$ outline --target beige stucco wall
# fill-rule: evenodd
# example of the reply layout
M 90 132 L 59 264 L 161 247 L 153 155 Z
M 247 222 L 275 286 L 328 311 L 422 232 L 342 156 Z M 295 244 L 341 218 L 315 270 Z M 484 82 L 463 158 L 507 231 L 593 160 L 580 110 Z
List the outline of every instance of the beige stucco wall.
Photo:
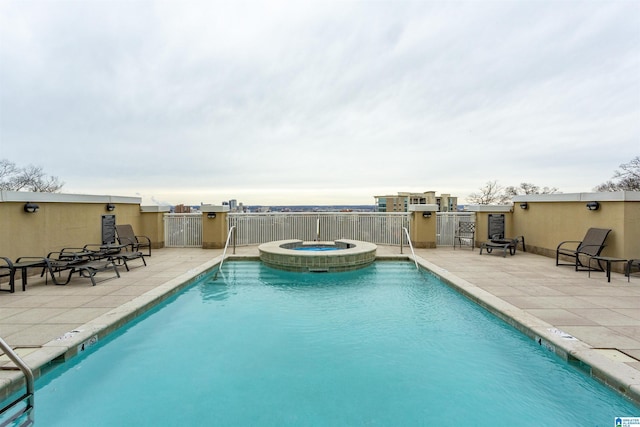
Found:
M 14 260 L 23 256 L 46 256 L 49 252 L 58 251 L 65 247 L 80 247 L 90 243 L 101 243 L 101 236 L 102 215 L 115 215 L 117 224 L 131 224 L 137 234 L 148 235 L 156 248 L 164 243 L 164 233 L 158 234 L 157 230 L 162 223 L 162 213 L 142 214 L 139 198 L 103 196 L 93 196 L 41 193 L 13 192 L 0 192 L 0 255 Z M 27 201 L 36 203 L 40 207 L 36 213 L 25 213 L 23 207 Z M 115 205 L 114 211 L 107 211 L 106 206 L 108 202 Z
M 514 198 L 513 226 L 513 235 L 525 235 L 527 251 L 555 258 L 556 248 L 560 242 L 568 240 L 581 241 L 590 227 L 611 229 L 602 255 L 626 259 L 640 259 L 640 192 L 619 192 L 617 193 L 591 193 L 521 196 Z M 597 201 L 600 206 L 598 210 L 588 210 L 586 204 L 591 201 Z M 622 272 L 623 264 L 615 264 L 612 268 Z M 521 202 L 527 202 L 528 209 L 519 208 Z
M 587 230 L 592 227 L 611 229 L 602 255 L 628 259 L 640 257 L 640 202 L 628 201 L 600 201 L 600 209 L 593 211 L 587 210 L 585 201 L 551 202 L 543 202 L 529 201 L 527 210 L 521 209 L 517 202 L 513 216 L 513 229 L 515 234 L 525 236 L 528 250 L 532 252 L 548 256 L 555 257 L 556 248 L 560 242 L 568 240 L 582 240 Z

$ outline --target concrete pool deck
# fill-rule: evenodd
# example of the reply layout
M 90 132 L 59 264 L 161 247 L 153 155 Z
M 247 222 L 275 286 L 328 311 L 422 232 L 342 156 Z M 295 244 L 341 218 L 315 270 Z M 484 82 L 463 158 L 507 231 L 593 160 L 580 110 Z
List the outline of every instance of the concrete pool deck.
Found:
M 640 275 L 633 276 L 630 282 L 621 274 L 613 273 L 609 284 L 604 273 L 575 272 L 571 266 L 556 267 L 553 259 L 518 251 L 515 256 L 479 255 L 479 250 L 441 248 L 415 250 L 419 263 L 444 279 L 470 298 L 494 312 L 552 351 L 570 359 L 579 359 L 591 368 L 591 373 L 640 403 Z M 0 292 L 0 335 L 36 371 L 50 362 L 72 356 L 141 312 L 144 308 L 174 291 L 191 278 L 199 275 L 221 260 L 222 250 L 181 248 L 155 250 L 146 267 L 133 268 L 129 273 L 121 269 L 121 278 L 103 281 L 92 287 L 90 280 L 76 277 L 66 286 L 47 285 L 38 275 L 30 277 L 26 292 L 21 292 L 21 285 L 17 283 L 15 293 Z M 0 401 L 21 381 L 22 376 L 4 354 L 0 356 Z M 411 251 L 405 247 L 403 256 L 398 247 L 378 246 L 378 258 L 406 257 Z M 259 257 L 258 246 L 236 248 L 236 257 Z M 109 275 L 104 273 L 97 276 L 98 280 Z

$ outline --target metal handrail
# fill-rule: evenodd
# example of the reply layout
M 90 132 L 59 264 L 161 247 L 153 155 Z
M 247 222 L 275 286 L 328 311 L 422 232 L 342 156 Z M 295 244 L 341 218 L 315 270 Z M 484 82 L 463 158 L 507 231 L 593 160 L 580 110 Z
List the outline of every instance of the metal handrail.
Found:
M 235 228 L 235 226 L 232 226 L 229 230 L 229 234 L 228 234 L 223 252 L 221 261 L 218 269 L 214 275 L 213 280 L 216 280 L 219 272 L 221 270 L 226 254 L 227 249 L 232 235 Z M 235 243 L 234 245 L 234 255 L 235 253 Z
M 0 336 L 0 348 L 19 369 L 21 370 L 25 377 L 26 389 L 26 393 L 17 398 L 0 409 L 0 415 L 5 413 L 19 403 L 26 400 L 26 408 L 25 408 L 11 418 L 16 419 L 21 415 L 28 412 L 32 413 L 34 406 L 34 375 L 31 369 L 13 350 Z
M 418 266 L 416 257 L 409 234 L 408 230 L 406 227 L 402 227 L 407 237 L 407 238 L 413 257 L 416 268 L 417 269 L 419 270 L 419 266 Z

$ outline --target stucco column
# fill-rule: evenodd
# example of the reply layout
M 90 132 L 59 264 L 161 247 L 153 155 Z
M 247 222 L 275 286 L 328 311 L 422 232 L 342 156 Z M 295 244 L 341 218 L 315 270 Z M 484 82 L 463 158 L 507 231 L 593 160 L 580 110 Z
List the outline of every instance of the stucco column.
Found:
M 202 245 L 203 249 L 223 249 L 226 242 L 228 232 L 227 223 L 227 217 L 229 210 L 229 206 L 203 205 L 201 208 L 203 221 L 202 228 L 203 238 Z
M 411 223 L 410 230 L 410 236 L 412 243 L 415 248 L 435 248 L 437 243 L 436 232 L 436 214 L 438 207 L 436 204 L 419 204 L 415 205 L 409 205 L 408 210 L 413 213 L 410 218 Z
M 136 234 L 143 235 L 149 237 L 153 249 L 163 248 L 165 244 L 164 223 L 164 215 L 170 211 L 170 206 L 140 206 L 140 228 Z

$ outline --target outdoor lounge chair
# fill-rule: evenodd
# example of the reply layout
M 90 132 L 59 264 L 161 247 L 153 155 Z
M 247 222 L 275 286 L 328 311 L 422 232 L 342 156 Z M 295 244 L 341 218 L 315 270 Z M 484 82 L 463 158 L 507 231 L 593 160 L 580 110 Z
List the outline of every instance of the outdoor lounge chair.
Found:
M 561 265 L 570 265 L 574 266 L 576 271 L 581 270 L 597 270 L 590 266 L 589 259 L 600 255 L 605 246 L 605 240 L 612 229 L 590 228 L 586 234 L 582 241 L 564 241 L 559 244 L 556 251 L 556 266 Z M 573 263 L 560 263 L 560 257 L 562 256 L 575 259 Z M 598 262 L 598 271 L 605 271 Z M 574 244 L 578 245 L 573 249 L 568 246 L 575 246 Z
M 89 278 L 94 286 L 96 285 L 95 277 L 97 273 L 112 269 L 115 273 L 115 277 L 120 277 L 117 267 L 114 261 L 110 259 L 96 260 L 92 258 L 92 253 L 82 248 L 65 248 L 60 251 L 50 253 L 45 257 L 22 257 L 17 259 L 13 265 L 15 270 L 21 269 L 22 273 L 22 279 L 23 291 L 25 290 L 27 282 L 27 268 L 42 268 L 41 277 L 46 275 L 46 282 L 49 276 L 55 285 L 65 285 L 69 283 L 74 273 L 78 273 L 79 277 Z M 61 273 L 69 272 L 65 279 Z
M 110 259 L 104 259 L 100 260 L 93 260 L 74 265 L 71 269 L 67 283 L 72 275 L 77 272 L 80 277 L 89 278 L 94 286 L 96 285 L 95 277 L 97 273 L 109 270 L 113 270 L 115 272 L 115 276 L 102 280 L 107 280 L 111 278 L 120 278 L 120 275 L 114 260 Z
M 145 255 L 140 251 L 130 251 L 122 250 L 130 245 L 118 245 L 108 244 L 104 245 L 100 244 L 86 244 L 83 249 L 94 253 L 93 254 L 92 259 L 109 259 L 117 261 L 117 265 L 124 265 L 127 271 L 131 271 L 127 262 L 128 261 L 139 259 L 141 260 L 144 266 L 147 266 L 146 261 L 144 258 Z
M 115 225 L 118 242 L 122 245 L 131 245 L 131 252 L 135 252 L 145 249 L 149 252 L 144 255 L 151 256 L 151 242 L 149 237 L 136 235 L 135 234 L 131 225 L 129 223 L 124 225 Z
M 467 221 L 461 221 L 459 223 L 454 236 L 454 251 L 456 247 L 456 243 L 459 247 L 466 246 L 470 246 L 473 251 L 475 244 L 475 223 Z
M 507 250 L 511 256 L 515 255 L 518 243 L 520 243 L 522 247 L 523 252 L 526 252 L 526 249 L 523 236 L 519 236 L 515 238 L 511 239 L 501 239 L 497 237 L 499 236 L 495 236 L 491 240 L 487 242 L 483 242 L 480 246 L 480 256 L 483 250 L 490 254 L 495 248 L 503 251 L 503 257 L 506 257 Z
M 120 277 L 117 267 L 113 259 L 109 258 L 105 259 L 94 259 L 94 253 L 83 248 L 65 248 L 58 252 L 52 252 L 44 259 L 45 265 L 42 275 L 48 271 L 55 285 L 65 285 L 69 283 L 74 273 L 78 273 L 79 277 L 89 278 L 94 287 L 97 283 L 95 279 L 96 274 L 105 271 L 112 270 L 116 273 L 112 278 Z M 69 272 L 65 280 L 56 278 L 56 272 L 60 277 L 60 272 Z

